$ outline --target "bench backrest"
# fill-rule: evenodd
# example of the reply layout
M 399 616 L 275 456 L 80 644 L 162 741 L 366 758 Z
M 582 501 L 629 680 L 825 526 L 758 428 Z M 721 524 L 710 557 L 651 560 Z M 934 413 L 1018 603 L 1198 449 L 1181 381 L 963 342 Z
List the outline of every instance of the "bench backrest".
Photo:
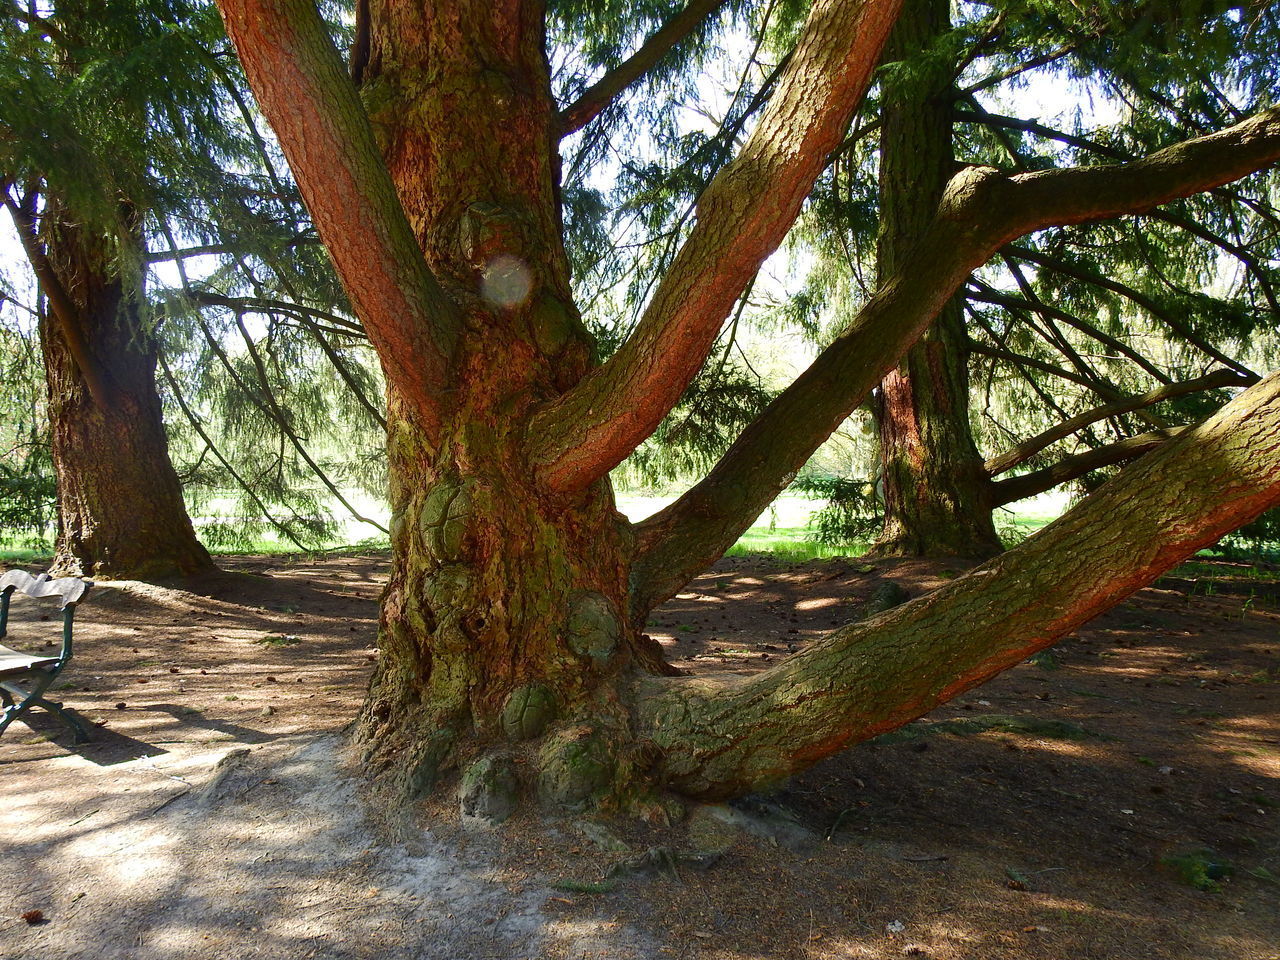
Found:
M 72 630 L 75 607 L 88 592 L 93 582 L 73 577 L 52 579 L 47 573 L 34 576 L 19 570 L 11 570 L 0 576 L 0 640 L 6 635 L 9 606 L 12 594 L 16 591 L 33 598 L 57 598 L 61 600 L 60 609 L 63 614 L 63 629 L 61 658 L 64 662 L 72 656 Z

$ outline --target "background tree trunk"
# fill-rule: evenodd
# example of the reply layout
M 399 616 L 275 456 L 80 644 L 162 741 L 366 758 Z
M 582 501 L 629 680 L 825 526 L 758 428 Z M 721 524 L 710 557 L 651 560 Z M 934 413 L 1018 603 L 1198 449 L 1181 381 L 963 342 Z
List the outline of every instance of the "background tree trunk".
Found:
M 931 327 L 881 383 L 875 413 L 878 420 L 885 523 L 874 552 L 884 555 L 932 556 L 937 555 L 989 556 L 1003 549 L 992 522 L 987 477 L 970 431 L 968 401 L 967 339 L 960 304 L 955 299 L 945 306 Z M 952 144 L 951 62 L 920 57 L 950 29 L 949 0 L 907 0 L 888 45 L 886 60 L 911 60 L 910 75 L 901 70 L 885 87 L 879 185 L 881 223 L 877 244 L 877 282 L 883 286 L 899 269 L 932 220 L 955 166 Z
M 47 226 L 45 244 L 49 264 L 66 296 L 61 310 L 52 308 L 39 326 L 48 387 L 52 456 L 56 475 L 59 521 L 54 570 L 61 574 L 138 579 L 195 574 L 215 569 L 210 556 L 197 539 L 183 500 L 181 485 L 170 460 L 155 377 L 157 346 L 140 313 L 144 309 L 141 289 L 128 289 L 110 255 L 110 242 L 69 223 L 55 221 Z

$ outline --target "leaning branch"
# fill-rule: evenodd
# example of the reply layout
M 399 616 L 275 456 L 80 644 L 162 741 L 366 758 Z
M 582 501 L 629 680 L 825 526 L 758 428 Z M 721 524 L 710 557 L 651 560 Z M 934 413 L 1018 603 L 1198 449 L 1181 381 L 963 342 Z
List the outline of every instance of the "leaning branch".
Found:
M 534 416 L 528 432 L 530 461 L 543 487 L 562 493 L 581 489 L 605 474 L 644 440 L 674 405 L 703 364 L 736 300 L 762 263 L 784 238 L 831 152 L 838 145 L 866 89 L 902 0 L 819 0 L 814 4 L 796 47 L 757 126 L 736 157 L 721 170 L 697 202 L 697 222 L 660 283 L 634 333 L 612 358 Z
M 388 381 L 410 398 L 428 430 L 437 428 L 461 315 L 427 266 L 405 216 L 356 91 L 311 0 L 218 0 L 218 6 L 264 114 L 272 125 L 352 305 L 382 360 Z
M 1280 159 L 1280 108 L 1271 108 L 1221 132 L 1179 143 L 1132 163 L 1036 172 L 1009 177 L 989 168 L 967 168 L 950 182 L 935 219 L 906 261 L 842 332 L 787 389 L 783 391 L 741 435 L 706 478 L 658 514 L 637 525 L 637 556 L 633 567 L 632 618 L 641 618 L 722 554 L 785 487 L 823 441 L 856 409 L 888 370 L 892 369 L 969 275 L 1011 239 L 1047 227 L 1144 211 L 1169 200 L 1204 191 L 1247 175 Z
M 15 201 L 6 186 L 0 194 L 0 200 L 9 211 L 28 261 L 50 308 L 51 314 L 90 396 L 100 408 L 108 408 L 115 399 L 109 377 L 92 354 L 83 329 L 80 312 L 51 263 L 46 245 L 41 241 L 33 207 L 34 193 Z
M 1210 419 L 1130 467 L 1074 509 L 1019 546 L 923 598 L 833 634 L 766 673 L 719 683 L 688 679 L 651 680 L 642 689 L 638 708 L 646 736 L 659 754 L 658 769 L 672 788 L 701 799 L 718 799 L 765 788 L 839 750 L 901 726 L 1018 663 L 1147 584 L 1173 565 L 1280 502 L 1280 376 L 1272 376 L 1226 405 Z
M 1048 226 L 1060 226 L 1146 212 L 1171 200 L 1202 192 L 1257 171 L 1280 159 L 1280 107 L 1272 107 L 1224 130 L 1178 143 L 1133 162 L 1031 172 L 1011 178 L 1007 198 L 1008 240 Z
M 566 137 L 583 128 L 600 114 L 617 96 L 647 73 L 671 50 L 695 31 L 700 25 L 725 4 L 726 0 L 690 0 L 684 9 L 672 16 L 630 57 L 608 72 L 599 80 L 584 91 L 575 102 L 559 113 L 558 120 L 561 137 Z

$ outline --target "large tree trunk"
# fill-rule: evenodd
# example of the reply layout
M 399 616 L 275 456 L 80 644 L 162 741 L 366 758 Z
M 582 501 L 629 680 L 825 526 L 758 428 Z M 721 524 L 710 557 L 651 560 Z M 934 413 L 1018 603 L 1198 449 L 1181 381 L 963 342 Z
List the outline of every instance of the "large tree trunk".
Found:
M 970 431 L 967 338 L 959 302 L 951 300 L 897 368 L 884 377 L 874 409 L 878 424 L 885 522 L 874 552 L 884 555 L 932 556 L 939 555 L 988 556 L 1000 551 L 1001 544 L 992 522 L 987 477 Z M 939 57 L 919 65 L 919 53 L 930 49 L 950 28 L 950 0 L 907 0 L 889 42 L 887 60 L 918 58 L 911 77 L 887 84 L 883 104 L 879 179 L 880 225 L 877 246 L 877 274 L 882 285 L 896 274 L 930 224 L 955 166 L 952 142 L 951 65 Z
M 141 579 L 201 573 L 213 569 L 212 559 L 197 539 L 184 504 L 180 482 L 170 460 L 155 379 L 157 344 L 142 317 L 142 290 L 128 289 L 110 255 L 110 242 L 70 223 L 47 217 L 43 253 L 54 276 L 42 278 L 51 306 L 39 325 L 48 387 L 52 456 L 56 474 L 59 523 L 54 571 L 66 575 Z
M 622 782 L 629 716 L 616 681 L 642 664 L 660 669 L 660 659 L 625 620 L 629 538 L 606 478 L 570 497 L 550 496 L 536 483 L 527 458 L 523 426 L 531 408 L 573 386 L 589 368 L 591 343 L 572 302 L 559 218 L 554 142 L 559 130 L 541 41 L 542 13 L 519 4 L 444 2 L 427 16 L 402 4 L 373 9 L 363 94 L 381 107 L 373 116 L 381 149 L 419 246 L 446 293 L 463 308 L 456 387 L 447 414 L 433 433 L 410 398 L 391 388 L 388 443 L 393 509 L 393 566 L 381 611 L 381 657 L 357 731 L 375 767 L 390 769 L 409 795 L 428 789 L 446 769 L 469 765 L 499 795 L 476 798 L 477 812 L 501 813 L 501 785 L 515 776 L 505 751 L 554 729 L 541 748 L 542 791 L 571 805 L 603 795 Z M 474 137 L 474 118 L 486 117 L 487 136 Z
M 768 108 L 740 153 L 702 193 L 694 226 L 625 346 L 597 367 L 570 295 L 556 193 L 557 117 L 549 94 L 542 4 L 528 0 L 445 0 L 425 6 L 372 0 L 362 14 L 358 99 L 310 0 L 218 0 L 243 62 L 388 378 L 394 558 L 380 626 L 381 658 L 355 733 L 372 768 L 412 797 L 460 767 L 463 810 L 499 819 L 528 788 L 566 805 L 628 800 L 666 782 L 697 796 L 725 796 L 778 778 L 852 741 L 903 721 L 991 674 L 1152 577 L 1211 535 L 1247 519 L 1280 496 L 1276 383 L 1236 404 L 1221 426 L 1201 428 L 1165 448 L 1184 454 L 1193 485 L 1168 486 L 1181 460 L 1162 460 L 1168 473 L 1124 489 L 1099 509 L 1128 509 L 1126 528 L 1147 553 L 1124 550 L 1115 523 L 1066 522 L 1026 562 L 956 582 L 952 608 L 932 598 L 845 633 L 720 699 L 706 684 L 671 678 L 631 619 L 721 552 L 932 320 L 966 274 L 1009 239 L 1045 224 L 1103 217 L 1208 187 L 1280 157 L 1280 112 L 1124 166 L 1014 177 L 974 170 L 954 179 L 918 249 L 857 320 L 731 449 L 710 482 L 635 535 L 615 511 L 606 472 L 650 432 L 699 370 L 734 300 L 789 226 L 867 86 L 897 0 L 817 0 Z M 1093 567 L 1100 537 L 1116 542 L 1085 591 L 1071 592 Z M 983 585 L 1003 585 L 983 604 Z

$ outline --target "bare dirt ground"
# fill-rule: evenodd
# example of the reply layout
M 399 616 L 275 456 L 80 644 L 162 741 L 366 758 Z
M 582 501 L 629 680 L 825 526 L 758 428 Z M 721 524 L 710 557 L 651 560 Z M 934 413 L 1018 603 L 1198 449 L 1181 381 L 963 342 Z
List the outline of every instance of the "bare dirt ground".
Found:
M 375 653 L 376 605 L 387 557 L 361 555 L 309 560 L 226 558 L 223 576 L 163 586 L 124 582 L 97 585 L 78 613 L 77 654 L 56 696 L 97 727 L 94 742 L 73 748 L 54 720 L 38 713 L 0 737 L 0 959 L 22 958 L 575 958 L 1032 958 L 1278 960 L 1280 943 L 1280 587 L 1232 567 L 1168 579 L 1084 628 L 1036 662 L 1022 665 L 901 732 L 833 758 L 771 795 L 724 808 L 700 808 L 675 827 L 565 820 L 547 823 L 525 810 L 495 832 L 464 829 L 446 797 L 393 821 L 365 809 L 340 734 L 357 709 Z M 958 571 L 914 562 L 817 561 L 795 566 L 739 557 L 723 561 L 655 615 L 649 629 L 679 665 L 696 673 L 758 671 L 853 618 L 885 577 L 920 595 Z M 15 600 L 10 641 L 56 635 L 55 612 Z

